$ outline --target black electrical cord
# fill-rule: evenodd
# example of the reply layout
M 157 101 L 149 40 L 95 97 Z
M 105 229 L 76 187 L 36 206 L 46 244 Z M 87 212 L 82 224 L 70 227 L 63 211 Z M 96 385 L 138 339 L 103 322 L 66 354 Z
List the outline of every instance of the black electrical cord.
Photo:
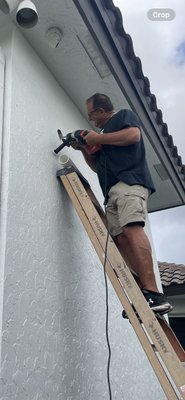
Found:
M 105 256 L 104 261 L 103 267 L 104 271 L 105 288 L 106 304 L 106 338 L 108 350 L 108 354 L 107 371 L 107 376 L 109 395 L 109 399 L 112 400 L 112 395 L 110 379 L 110 370 L 111 352 L 111 348 L 109 338 L 109 308 L 108 285 L 106 271 L 107 252 L 110 233 L 109 232 L 108 225 L 107 228 L 107 234 L 105 246 L 104 255 Z M 105 203 L 104 201 L 105 215 L 107 221 L 107 164 L 106 155 L 104 151 L 102 150 L 104 155 L 105 163 Z

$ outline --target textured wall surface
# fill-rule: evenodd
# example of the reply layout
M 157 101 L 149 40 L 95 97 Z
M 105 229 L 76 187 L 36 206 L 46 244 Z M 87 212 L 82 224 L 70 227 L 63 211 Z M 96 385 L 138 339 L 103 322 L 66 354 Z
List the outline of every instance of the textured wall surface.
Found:
M 2 149 L 2 139 L 3 121 L 3 111 L 4 93 L 4 77 L 5 61 L 3 53 L 1 47 L 0 49 L 0 159 L 1 161 Z M 1 162 L 0 161 L 0 165 L 1 167 Z M 1 168 L 0 169 L 1 171 Z
M 3 108 L 4 102 L 4 78 L 5 62 L 3 53 L 1 47 L 0 50 L 0 182 L 2 182 L 2 151 L 3 141 L 2 143 L 3 137 L 3 114 L 4 106 Z M 0 328 L 2 324 L 2 317 L 3 297 L 3 288 L 4 270 L 2 266 L 4 264 L 0 264 Z M 0 239 L 2 240 L 1 230 L 2 226 L 2 222 L 1 221 L 0 228 Z M 1 347 L 0 349 L 0 358 L 1 356 Z M 1 255 L 0 259 L 1 257 L 2 259 L 2 253 Z M 0 216 L 1 218 L 1 214 L 0 212 Z
M 15 30 L 13 36 L 11 59 L 7 60 L 13 67 L 7 70 L 6 85 L 11 84 L 11 96 L 5 110 L 7 119 L 10 113 L 9 123 L 4 130 L 5 142 L 4 176 L 3 195 L 6 194 L 2 211 L 6 218 L 2 229 L 6 238 L 2 245 L 4 254 L 4 286 L 1 295 L 3 299 L 2 328 L 1 391 L 0 400 L 80 400 L 109 399 L 106 379 L 107 349 L 105 337 L 105 290 L 103 272 L 96 254 L 66 193 L 61 184 L 54 176 L 58 167 L 53 150 L 59 143 L 56 132 L 59 127 L 65 132 L 80 127 L 87 127 L 87 123 L 72 102 L 63 91 L 19 32 Z M 109 291 L 110 323 L 110 341 L 112 350 L 111 379 L 114 400 L 164 400 L 164 395 L 129 323 L 121 318 L 122 309 L 111 287 Z M 80 154 L 71 150 L 66 151 L 88 179 L 98 193 L 96 177 L 85 165 Z

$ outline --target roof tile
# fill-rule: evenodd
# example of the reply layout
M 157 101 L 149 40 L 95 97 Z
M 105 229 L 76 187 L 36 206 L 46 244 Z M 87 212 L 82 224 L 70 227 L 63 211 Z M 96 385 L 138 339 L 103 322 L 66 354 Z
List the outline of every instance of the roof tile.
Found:
M 160 273 L 161 281 L 163 286 L 169 286 L 173 284 L 180 285 L 185 284 L 185 265 L 181 264 L 170 263 L 164 262 L 158 262 L 159 269 Z

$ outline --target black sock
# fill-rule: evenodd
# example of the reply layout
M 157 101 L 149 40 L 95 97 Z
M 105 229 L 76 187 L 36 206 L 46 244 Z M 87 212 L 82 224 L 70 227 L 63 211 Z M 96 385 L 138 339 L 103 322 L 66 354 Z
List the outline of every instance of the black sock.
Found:
M 142 288 L 142 292 L 145 293 L 152 293 L 156 295 L 157 296 L 161 296 L 161 293 L 152 291 L 151 290 L 143 289 Z

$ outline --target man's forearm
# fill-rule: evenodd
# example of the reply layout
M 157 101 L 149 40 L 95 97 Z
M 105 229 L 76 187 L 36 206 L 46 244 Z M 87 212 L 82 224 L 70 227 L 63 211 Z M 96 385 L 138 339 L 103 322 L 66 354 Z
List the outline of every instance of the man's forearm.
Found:
M 119 131 L 107 133 L 105 134 L 98 134 L 98 133 L 94 131 L 90 131 L 84 138 L 84 139 L 88 145 L 92 146 L 97 144 L 108 145 L 123 146 L 127 146 L 131 145 L 140 141 L 141 135 L 140 129 L 137 127 L 128 127 L 130 128 L 125 128 Z
M 115 132 L 104 134 L 106 135 L 101 135 L 100 142 L 102 144 L 122 146 L 127 146 L 135 143 L 139 141 L 140 139 L 140 129 L 138 128 L 125 128 L 125 129 Z

